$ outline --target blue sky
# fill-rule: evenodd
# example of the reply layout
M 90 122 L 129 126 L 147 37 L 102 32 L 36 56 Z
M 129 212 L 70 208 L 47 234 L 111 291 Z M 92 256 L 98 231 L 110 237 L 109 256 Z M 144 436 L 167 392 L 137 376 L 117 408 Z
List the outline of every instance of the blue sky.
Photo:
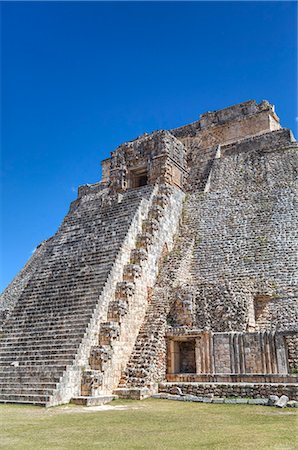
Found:
M 221 108 L 250 99 L 267 99 L 274 104 L 284 126 L 295 130 L 297 111 L 297 77 L 296 34 L 297 6 L 296 2 L 243 2 L 141 3 L 61 2 L 45 3 L 6 2 L 1 5 L 2 36 L 1 43 L 2 88 L 1 95 L 2 129 L 2 184 L 1 234 L 2 278 L 0 288 L 4 288 L 29 258 L 36 245 L 54 234 L 66 213 L 79 185 L 97 182 L 100 177 L 100 163 L 116 146 L 145 132 L 176 127 L 197 120 L 200 113 Z

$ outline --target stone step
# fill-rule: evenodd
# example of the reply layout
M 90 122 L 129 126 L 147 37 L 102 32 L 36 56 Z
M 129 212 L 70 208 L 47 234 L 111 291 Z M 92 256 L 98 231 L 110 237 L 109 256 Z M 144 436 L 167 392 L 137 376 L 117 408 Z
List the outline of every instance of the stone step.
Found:
M 78 404 L 76 405 L 91 406 L 100 406 L 104 404 L 109 403 L 113 400 L 118 398 L 117 396 L 113 395 L 109 396 L 81 396 L 71 399 L 71 403 Z
M 46 354 L 36 355 L 27 355 L 22 352 L 18 355 L 16 355 L 18 361 L 28 361 L 32 360 L 36 361 L 47 358 L 48 357 L 53 359 L 57 359 L 65 358 L 65 360 L 72 359 L 76 352 L 62 352 Z M 0 353 L 0 363 L 4 363 L 6 360 L 8 363 L 15 361 L 13 352 L 8 355 L 1 355 Z
M 7 373 L 3 374 L 0 374 L 0 384 L 3 388 L 7 384 L 11 385 L 15 385 L 24 384 L 29 385 L 50 384 L 50 385 L 58 383 L 63 374 L 62 370 L 58 372 L 48 373 L 41 374 L 39 373 L 35 375 L 30 375 L 25 372 L 22 373 L 18 376 L 14 374 Z
M 111 261 L 110 263 L 111 252 L 108 252 L 106 261 L 102 259 L 97 261 L 100 265 L 100 272 L 95 269 L 88 269 L 88 266 L 81 266 L 81 264 L 72 268 L 71 272 L 67 272 L 67 268 L 60 274 L 56 271 L 52 273 L 53 268 L 49 269 L 49 274 L 45 277 L 40 278 L 37 273 L 35 281 L 38 283 L 32 283 L 26 288 L 26 292 L 29 296 L 35 293 L 39 293 L 48 292 L 49 295 L 58 296 L 69 293 L 68 287 L 75 288 L 78 292 L 85 287 L 90 287 L 95 288 L 100 287 L 102 283 L 105 279 L 109 270 L 112 266 Z M 43 275 L 46 275 L 46 270 L 43 266 Z
M 2 395 L 14 395 L 12 396 L 19 395 L 32 395 L 45 396 L 52 395 L 54 390 L 56 386 L 53 388 L 39 388 L 35 385 L 31 385 L 30 387 L 26 387 L 22 385 L 14 385 L 17 387 L 13 387 L 11 386 L 6 388 L 1 386 L 0 389 L 0 399 Z
M 34 327 L 32 326 L 29 330 L 27 326 L 22 327 L 21 325 L 14 327 L 13 324 L 8 326 L 4 326 L 2 331 L 4 334 L 7 333 L 14 334 L 12 335 L 23 334 L 24 332 L 31 333 L 38 333 L 50 331 L 49 332 L 69 331 L 77 329 L 85 329 L 88 324 L 88 317 L 85 321 L 83 320 L 79 320 L 75 317 L 73 321 L 71 317 L 69 320 L 65 319 L 65 324 L 56 323 L 54 322 L 42 324 L 36 323 Z
M 72 340 L 80 342 L 85 334 L 84 331 L 77 332 L 70 332 L 65 334 L 61 333 L 57 334 L 56 330 L 53 330 L 47 334 L 41 334 L 33 332 L 33 333 L 28 332 L 19 334 L 17 336 L 13 336 L 10 334 L 4 336 L 0 342 L 1 346 L 8 345 L 21 345 L 24 343 L 28 343 L 29 345 L 36 342 L 51 343 L 60 342 L 64 340 Z
M 41 366 L 39 367 L 35 365 L 29 366 L 31 365 L 26 365 L 26 374 L 29 375 L 37 375 L 51 373 L 51 374 L 56 373 L 58 374 L 65 371 L 67 366 L 66 364 L 61 364 L 61 362 L 53 364 L 49 364 L 45 366 Z M 18 376 L 22 375 L 24 372 L 24 368 L 22 367 L 16 367 L 9 365 L 5 366 L 0 367 L 0 377 L 5 375 L 8 374 Z
M 45 329 L 40 330 L 40 329 L 35 330 L 21 329 L 17 331 L 13 332 L 13 329 L 5 333 L 2 340 L 0 340 L 0 345 L 3 346 L 7 344 L 15 342 L 16 345 L 20 345 L 24 342 L 30 343 L 40 341 L 48 342 L 50 341 L 55 342 L 55 339 L 59 340 L 63 339 L 68 334 L 73 338 L 82 338 L 84 335 L 84 331 L 87 327 L 87 325 L 83 328 L 79 328 L 76 335 L 76 327 L 68 328 L 67 327 L 53 328 L 49 330 Z
M 44 406 L 50 400 L 50 396 L 40 395 L 34 395 L 18 394 L 14 395 L 10 394 L 1 394 L 0 397 L 0 403 L 17 403 L 32 404 Z
M 55 328 L 44 331 L 41 334 L 38 330 L 30 328 L 30 329 L 19 330 L 17 333 L 13 333 L 13 329 L 6 333 L 2 332 L 2 337 L 0 340 L 1 347 L 4 343 L 13 342 L 19 342 L 17 343 L 27 342 L 31 337 L 38 341 L 49 341 L 54 343 L 56 339 L 58 341 L 64 340 L 68 335 L 70 339 L 81 338 L 85 333 L 86 327 L 77 329 L 75 326 L 73 330 L 65 330 L 65 326 L 59 329 L 55 329 Z
M 23 301 L 16 306 L 16 313 L 20 312 L 25 311 L 30 308 L 55 307 L 65 306 L 80 305 L 92 301 L 96 301 L 101 293 L 105 283 L 103 283 L 97 288 L 91 288 L 90 284 L 85 286 L 80 290 L 76 289 L 72 291 L 66 291 L 65 293 L 61 293 L 54 295 L 51 289 L 49 293 L 44 290 L 36 291 L 30 294 L 26 292 L 27 297 L 26 300 L 20 299 Z
M 74 354 L 76 353 L 77 349 L 75 346 L 74 348 L 70 348 L 64 349 L 65 348 L 57 349 L 30 349 L 32 350 L 24 349 L 17 349 L 9 351 L 3 351 L 3 349 L 0 349 L 0 361 L 4 360 L 8 358 L 13 359 L 14 361 L 15 358 L 19 359 L 20 357 L 24 358 L 36 356 L 38 357 L 45 356 L 50 356 Z
M 38 304 L 34 307 L 26 308 L 24 311 L 23 306 L 20 310 L 14 309 L 13 312 L 13 316 L 17 316 L 19 318 L 29 318 L 32 316 L 36 317 L 37 316 L 42 316 L 48 314 L 59 314 L 61 315 L 67 313 L 73 313 L 71 314 L 80 313 L 85 311 L 89 311 L 95 308 L 96 304 L 97 304 L 98 298 L 96 298 L 96 301 L 84 302 L 79 301 L 79 304 L 75 303 L 71 305 L 65 304 L 67 305 L 59 304 L 56 305 L 50 304 L 46 306 L 41 306 Z
M 14 342 L 7 344 L 1 344 L 1 348 L 0 352 L 5 352 L 20 351 L 20 352 L 29 350 L 44 350 L 49 349 L 49 350 L 62 348 L 63 349 L 76 349 L 79 341 L 75 338 L 67 341 L 63 340 L 57 341 L 50 340 L 47 342 L 40 341 L 34 342 L 26 341 L 21 342 L 16 348 L 16 343 Z
M 61 307 L 67 307 L 78 306 L 82 305 L 87 304 L 96 300 L 98 292 L 94 293 L 87 292 L 85 291 L 81 293 L 77 292 L 75 296 L 72 295 L 68 292 L 62 293 L 61 292 L 57 298 L 53 296 L 49 299 L 48 297 L 42 297 L 44 294 L 43 290 L 40 294 L 36 295 L 30 295 L 30 297 L 25 300 L 21 301 L 16 305 L 15 310 L 21 312 L 19 313 L 25 312 L 31 308 L 54 307 L 52 308 Z
M 75 299 L 76 296 L 80 297 L 100 292 L 107 277 L 110 267 L 105 270 L 105 274 L 100 278 L 88 280 L 86 276 L 83 282 L 77 279 L 75 284 L 73 284 L 69 281 L 55 280 L 44 284 L 40 282 L 38 286 L 34 286 L 31 290 L 26 291 L 26 298 L 22 298 L 22 304 L 30 305 L 30 303 L 34 303 L 37 299 L 41 302 L 45 304 L 52 300 L 57 303 L 61 300 Z M 63 285 L 66 289 L 61 289 Z M 57 285 L 59 286 L 59 290 L 57 290 Z M 34 281 L 38 283 L 38 279 Z
M 0 390 L 3 389 L 19 389 L 20 387 L 26 389 L 32 389 L 33 382 L 24 382 L 23 381 L 18 383 L 14 381 L 8 380 L 10 381 L 4 380 L 0 380 Z M 46 383 L 44 382 L 40 382 L 38 383 L 34 382 L 34 388 L 42 390 L 42 389 L 51 390 L 55 389 L 57 384 L 56 382 L 50 382 Z
M 83 312 L 78 315 L 78 314 L 69 315 L 65 314 L 58 316 L 51 315 L 49 316 L 45 315 L 45 314 L 41 316 L 37 315 L 36 317 L 32 316 L 29 318 L 10 318 L 6 325 L 2 328 L 4 329 L 8 328 L 14 325 L 15 327 L 24 326 L 30 326 L 33 324 L 35 325 L 37 321 L 39 326 L 45 324 L 43 323 L 47 323 L 50 325 L 70 322 L 71 323 L 79 320 L 83 320 L 88 318 L 92 315 L 93 311 Z
M 32 366 L 36 366 L 45 367 L 58 364 L 58 363 L 64 366 L 65 366 L 69 365 L 74 359 L 73 355 L 68 359 L 69 358 L 59 359 L 61 358 L 53 359 L 39 359 L 37 360 L 29 359 L 25 361 L 22 360 L 19 365 L 19 367 Z M 9 365 L 10 362 L 6 361 L 7 362 L 1 361 L 0 362 L 0 366 L 5 366 Z M 14 362 L 12 359 L 10 363 Z
M 36 317 L 32 316 L 29 318 L 23 317 L 25 318 L 18 318 L 12 317 L 8 320 L 7 324 L 3 326 L 3 329 L 8 328 L 14 324 L 16 326 L 29 326 L 37 324 L 42 325 L 45 323 L 51 324 L 59 324 L 63 323 L 68 322 L 72 323 L 73 322 L 85 320 L 92 316 L 93 310 L 92 311 L 82 312 L 79 314 L 69 314 L 63 313 L 65 314 L 59 316 L 51 315 L 47 316 L 45 313 L 43 316 L 38 316 Z
M 67 268 L 59 273 L 55 268 L 49 267 L 48 274 L 46 269 L 43 265 L 43 272 L 37 273 L 35 280 L 38 283 L 33 283 L 26 287 L 26 292 L 28 295 L 40 292 L 47 292 L 51 295 L 62 295 L 69 292 L 68 287 L 74 288 L 79 291 L 86 287 L 93 287 L 95 288 L 100 287 L 101 283 L 105 280 L 108 270 L 112 267 L 111 258 L 111 252 L 107 252 L 106 259 L 101 256 L 99 259 L 100 254 L 97 251 L 97 259 L 93 261 L 99 263 L 100 270 L 88 271 L 88 267 L 84 266 L 86 270 L 82 271 L 82 263 L 78 263 L 76 267 L 72 267 L 70 272 Z M 57 264 L 53 264 L 54 267 Z M 55 271 L 53 274 L 53 268 Z

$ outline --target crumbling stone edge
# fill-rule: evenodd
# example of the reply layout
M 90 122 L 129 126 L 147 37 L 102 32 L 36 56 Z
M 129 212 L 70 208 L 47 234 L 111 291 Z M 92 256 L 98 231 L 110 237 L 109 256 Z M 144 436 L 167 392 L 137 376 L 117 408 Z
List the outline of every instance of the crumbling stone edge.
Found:
M 157 394 L 153 394 L 150 398 L 181 401 L 190 402 L 211 403 L 216 404 L 245 404 L 267 406 L 274 406 L 279 408 L 290 407 L 294 408 L 298 408 L 298 401 L 293 400 L 289 400 L 287 396 L 283 395 L 279 397 L 275 395 L 271 395 L 267 398 L 239 398 L 235 397 L 231 398 L 227 398 L 215 397 L 212 393 L 205 396 L 197 396 L 189 394 L 177 393 L 179 394 L 159 393 Z

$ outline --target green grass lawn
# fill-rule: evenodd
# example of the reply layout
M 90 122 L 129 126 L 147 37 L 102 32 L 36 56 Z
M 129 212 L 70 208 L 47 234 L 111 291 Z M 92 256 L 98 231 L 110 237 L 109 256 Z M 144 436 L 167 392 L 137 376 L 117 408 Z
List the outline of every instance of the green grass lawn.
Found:
M 118 400 L 106 407 L 86 408 L 70 405 L 47 409 L 33 406 L 15 405 L 0 405 L 0 449 L 36 449 L 85 449 L 199 449 L 203 448 L 212 449 L 298 449 L 297 434 L 297 409 L 282 409 L 250 405 L 241 405 L 207 404 L 148 399 L 141 402 Z

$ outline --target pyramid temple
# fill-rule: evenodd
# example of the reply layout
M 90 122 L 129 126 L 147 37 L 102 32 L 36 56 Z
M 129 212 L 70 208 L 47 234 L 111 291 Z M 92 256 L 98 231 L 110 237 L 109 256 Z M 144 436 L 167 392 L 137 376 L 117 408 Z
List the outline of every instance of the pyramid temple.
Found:
M 141 399 L 160 392 L 171 392 L 179 387 L 186 394 L 266 398 L 269 394 L 284 395 L 298 401 L 297 212 L 297 144 L 290 130 L 282 128 L 273 106 L 266 101 L 249 101 L 217 111 L 202 114 L 199 120 L 176 129 L 156 131 L 120 145 L 102 164 L 102 180 L 97 183 L 79 186 L 78 193 L 56 234 L 40 244 L 29 260 L 0 297 L 0 402 L 29 403 L 52 406 L 70 402 L 97 404 L 114 397 Z

